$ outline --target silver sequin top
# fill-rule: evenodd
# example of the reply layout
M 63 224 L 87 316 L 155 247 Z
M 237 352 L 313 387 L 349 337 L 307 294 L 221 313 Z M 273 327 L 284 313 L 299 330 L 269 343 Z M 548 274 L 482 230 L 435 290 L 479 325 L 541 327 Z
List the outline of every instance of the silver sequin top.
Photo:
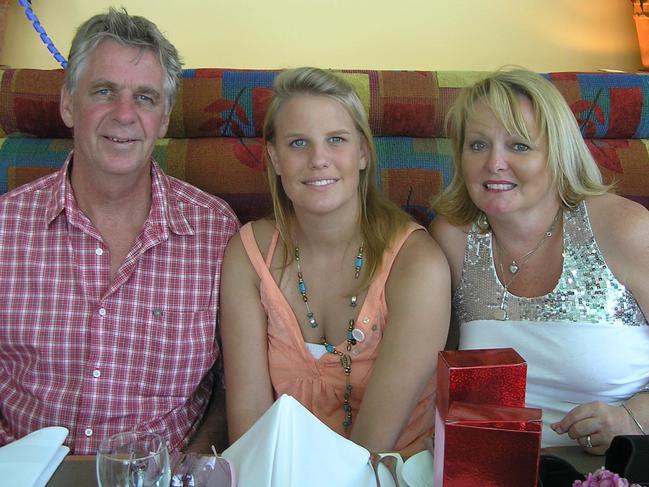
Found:
M 635 326 L 648 325 L 646 318 L 632 294 L 615 277 L 606 264 L 593 235 L 585 204 L 583 201 L 576 209 L 564 212 L 563 231 L 564 260 L 562 273 L 554 290 L 544 296 L 529 298 L 505 294 L 504 306 L 508 313 L 508 319 L 518 321 L 562 321 L 596 323 L 606 322 L 612 324 Z M 453 305 L 459 324 L 477 320 L 494 320 L 501 306 L 505 290 L 497 275 L 493 260 L 491 231 L 482 234 L 475 224 L 468 236 L 461 280 L 453 298 Z

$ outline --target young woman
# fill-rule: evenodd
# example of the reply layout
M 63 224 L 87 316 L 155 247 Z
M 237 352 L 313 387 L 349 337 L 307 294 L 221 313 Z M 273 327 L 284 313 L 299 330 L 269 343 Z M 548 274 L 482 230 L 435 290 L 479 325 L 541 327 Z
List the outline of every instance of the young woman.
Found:
M 313 68 L 302 68 L 283 72 L 275 79 L 273 96 L 264 125 L 269 182 L 274 205 L 274 216 L 246 225 L 227 247 L 222 277 L 221 322 L 230 440 L 235 441 L 262 415 L 279 395 L 286 393 L 296 398 L 332 429 L 373 451 L 423 449 L 423 439 L 431 434 L 434 421 L 434 381 L 437 356 L 447 338 L 450 309 L 450 276 L 445 256 L 428 234 L 375 188 L 376 154 L 366 114 L 355 90 L 339 75 Z

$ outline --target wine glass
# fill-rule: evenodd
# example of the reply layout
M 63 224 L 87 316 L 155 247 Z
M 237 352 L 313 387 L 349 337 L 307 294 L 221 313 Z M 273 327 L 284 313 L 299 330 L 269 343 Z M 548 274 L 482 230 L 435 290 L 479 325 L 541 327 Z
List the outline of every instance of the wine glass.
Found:
M 171 474 L 170 469 L 169 455 L 164 441 L 158 434 L 147 432 L 123 432 L 112 436 L 101 443 L 97 453 L 97 479 L 100 487 L 169 487 Z

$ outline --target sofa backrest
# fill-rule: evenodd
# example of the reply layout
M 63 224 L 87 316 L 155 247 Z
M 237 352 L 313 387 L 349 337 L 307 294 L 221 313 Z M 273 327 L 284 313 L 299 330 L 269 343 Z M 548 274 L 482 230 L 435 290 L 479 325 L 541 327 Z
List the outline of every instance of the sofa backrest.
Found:
M 184 71 L 166 138 L 157 143 L 154 157 L 169 174 L 189 182 L 228 201 L 243 222 L 269 213 L 270 209 L 260 135 L 273 80 L 277 71 L 254 70 L 189 69 Z M 356 88 L 368 112 L 372 130 L 375 135 L 379 162 L 377 183 L 391 199 L 426 225 L 434 215 L 428 204 L 431 197 L 449 183 L 453 172 L 451 146 L 444 132 L 444 120 L 447 110 L 461 88 L 484 74 L 466 71 L 442 72 L 350 70 L 341 72 Z M 566 98 L 607 181 L 616 182 L 616 192 L 649 206 L 649 76 L 644 74 L 590 73 L 551 73 L 546 75 Z M 0 69 L 0 194 L 60 167 L 72 146 L 71 133 L 62 123 L 59 113 L 59 95 L 63 80 L 63 70 Z

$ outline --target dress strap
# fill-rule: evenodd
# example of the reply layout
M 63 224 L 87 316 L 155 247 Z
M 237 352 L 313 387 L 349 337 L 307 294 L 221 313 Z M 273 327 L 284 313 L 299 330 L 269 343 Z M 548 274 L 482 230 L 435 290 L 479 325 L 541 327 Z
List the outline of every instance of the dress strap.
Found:
M 252 264 L 260 278 L 267 277 L 277 243 L 279 233 L 277 228 L 275 228 L 269 247 L 267 255 L 265 259 L 263 257 L 260 250 L 253 231 L 252 222 L 247 222 L 240 230 L 240 236 L 246 252 Z
M 390 246 L 384 253 L 381 265 L 380 272 L 375 277 L 371 285 L 378 289 L 383 289 L 391 270 L 393 263 L 397 256 L 403 245 L 413 232 L 419 230 L 426 230 L 422 226 L 414 222 L 410 222 L 403 233 L 397 236 Z

